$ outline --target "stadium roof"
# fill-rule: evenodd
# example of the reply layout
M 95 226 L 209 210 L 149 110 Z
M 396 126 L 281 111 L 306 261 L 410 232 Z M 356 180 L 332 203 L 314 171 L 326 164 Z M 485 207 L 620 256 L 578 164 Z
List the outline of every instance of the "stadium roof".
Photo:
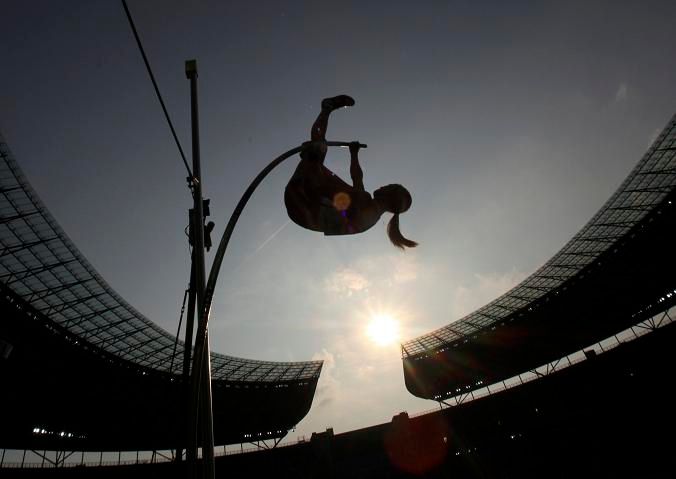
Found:
M 480 309 L 446 326 L 402 344 L 402 352 L 409 391 L 424 397 L 449 397 L 457 388 L 473 389 L 489 381 L 499 381 L 530 368 L 534 368 L 602 339 L 601 334 L 612 335 L 628 326 L 628 321 L 639 322 L 638 316 L 674 289 L 672 280 L 666 272 L 674 260 L 672 244 L 674 225 L 672 202 L 676 188 L 676 114 L 622 184 L 595 216 L 556 254 L 543 266 L 513 289 Z M 605 309 L 599 307 L 591 296 L 592 288 L 597 299 L 629 287 L 630 291 L 613 300 L 624 307 L 610 322 L 590 317 L 592 313 L 599 315 L 611 313 L 612 305 L 605 303 Z M 527 335 L 532 337 L 537 330 L 538 338 L 529 343 L 509 346 L 504 338 Z M 496 365 L 497 360 L 518 365 L 525 370 Z M 545 342 L 549 346 L 540 354 L 531 354 L 542 345 L 537 342 Z M 525 355 L 522 362 L 515 359 L 521 354 Z M 631 296 L 635 300 L 630 304 L 625 303 Z
M 142 367 L 173 373 L 180 361 L 172 361 L 175 337 L 154 324 L 120 297 L 94 269 L 59 226 L 33 190 L 14 159 L 4 139 L 0 135 L 0 219 L 0 280 L 35 309 L 91 345 Z M 271 382 L 317 378 L 321 369 L 322 361 L 296 362 L 271 362 L 238 358 L 214 353 L 212 357 L 212 378 L 218 380 Z M 182 357 L 183 341 L 178 344 L 178 356 Z
M 150 321 L 119 296 L 94 269 L 56 222 L 27 181 L 0 134 L 0 312 L 0 340 L 14 348 L 7 358 L 0 357 L 0 368 L 4 386 L 0 401 L 5 416 L 0 431 L 0 446 L 9 448 L 74 447 L 84 450 L 146 450 L 176 447 L 178 434 L 174 419 L 178 414 L 182 387 L 181 368 L 184 344 L 179 340 L 174 357 L 175 337 Z M 260 361 L 212 353 L 212 371 L 216 441 L 220 444 L 283 436 L 309 411 L 323 361 L 289 362 Z M 71 439 L 70 445 L 55 444 L 60 438 L 34 434 L 32 430 L 89 431 Z M 44 391 L 51 388 L 64 389 L 49 404 L 39 403 Z M 132 408 L 120 403 L 126 398 L 134 404 Z M 156 417 L 148 428 L 148 416 Z

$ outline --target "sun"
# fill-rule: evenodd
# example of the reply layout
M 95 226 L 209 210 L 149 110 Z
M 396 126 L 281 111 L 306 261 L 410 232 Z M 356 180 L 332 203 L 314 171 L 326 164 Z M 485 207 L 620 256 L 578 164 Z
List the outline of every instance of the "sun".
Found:
M 378 314 L 373 316 L 366 329 L 367 336 L 375 343 L 380 346 L 386 346 L 391 345 L 398 341 L 399 337 L 399 324 L 392 316 L 385 314 Z

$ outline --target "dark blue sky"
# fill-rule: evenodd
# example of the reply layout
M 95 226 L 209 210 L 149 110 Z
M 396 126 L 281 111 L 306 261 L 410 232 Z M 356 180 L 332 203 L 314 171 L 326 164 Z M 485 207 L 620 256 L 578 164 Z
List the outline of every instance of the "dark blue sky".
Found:
M 297 431 L 302 434 L 332 426 L 341 431 L 385 421 L 402 409 L 414 411 L 433 406 L 413 399 L 404 389 L 397 346 L 376 347 L 363 334 L 371 315 L 383 312 L 398 319 L 403 340 L 449 323 L 501 293 L 541 265 L 573 235 L 617 187 L 676 109 L 676 3 L 668 1 L 621 2 L 194 2 L 129 0 L 129 5 L 185 150 L 189 151 L 189 87 L 183 71 L 185 59 L 199 59 L 203 165 L 206 196 L 211 198 L 217 238 L 246 185 L 273 157 L 305 140 L 322 97 L 348 92 L 357 99 L 356 107 L 335 113 L 328 136 L 337 140 L 360 140 L 370 145 L 362 154 L 367 190 L 392 182 L 404 183 L 413 193 L 414 207 L 402 217 L 402 231 L 422 246 L 403 255 L 388 245 L 383 224 L 358 237 L 328 239 L 287 224 L 281 193 L 294 167 L 294 159 L 275 171 L 254 196 L 238 226 L 225 263 L 212 317 L 213 350 L 241 356 L 276 360 L 327 359 L 327 364 L 313 410 Z M 183 230 L 190 201 L 184 171 L 119 1 L 4 1 L 0 31 L 0 129 L 32 184 L 69 235 L 116 290 L 153 321 L 174 332 L 188 272 L 188 252 Z M 332 150 L 327 165 L 347 176 L 347 153 Z

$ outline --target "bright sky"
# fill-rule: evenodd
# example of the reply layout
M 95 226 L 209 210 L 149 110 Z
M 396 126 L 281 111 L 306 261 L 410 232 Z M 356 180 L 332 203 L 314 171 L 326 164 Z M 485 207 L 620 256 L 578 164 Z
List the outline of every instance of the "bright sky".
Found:
M 328 139 L 369 143 L 361 155 L 367 190 L 399 181 L 413 193 L 413 208 L 400 218 L 403 233 L 421 246 L 404 254 L 388 244 L 384 221 L 362 236 L 329 239 L 288 222 L 281 195 L 297 160 L 289 160 L 270 175 L 245 208 L 224 263 L 210 324 L 213 351 L 265 360 L 326 360 L 312 410 L 290 438 L 333 427 L 338 433 L 387 421 L 400 411 L 419 412 L 436 406 L 411 396 L 404 387 L 398 343 L 456 320 L 499 295 L 540 266 L 584 224 L 617 187 L 676 109 L 676 4 L 672 2 L 426 2 L 419 8 L 413 2 L 253 2 L 129 0 L 129 5 L 185 151 L 189 153 L 189 85 L 184 74 L 184 60 L 198 58 L 205 197 L 211 198 L 216 243 L 236 202 L 257 173 L 276 156 L 306 140 L 322 98 L 345 92 L 356 98 L 356 106 L 333 115 Z M 113 288 L 156 323 L 174 334 L 190 268 L 184 231 L 190 201 L 184 170 L 119 1 L 4 1 L 0 31 L 0 128 L 30 181 L 60 224 Z M 326 166 L 348 179 L 348 152 L 331 150 Z

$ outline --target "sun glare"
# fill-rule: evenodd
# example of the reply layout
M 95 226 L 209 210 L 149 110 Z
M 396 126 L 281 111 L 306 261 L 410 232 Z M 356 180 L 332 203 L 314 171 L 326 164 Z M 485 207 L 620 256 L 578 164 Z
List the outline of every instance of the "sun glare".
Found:
M 372 318 L 367 327 L 367 335 L 373 342 L 380 346 L 387 346 L 395 343 L 399 338 L 399 327 L 398 322 L 389 315 L 381 314 L 372 317 Z

